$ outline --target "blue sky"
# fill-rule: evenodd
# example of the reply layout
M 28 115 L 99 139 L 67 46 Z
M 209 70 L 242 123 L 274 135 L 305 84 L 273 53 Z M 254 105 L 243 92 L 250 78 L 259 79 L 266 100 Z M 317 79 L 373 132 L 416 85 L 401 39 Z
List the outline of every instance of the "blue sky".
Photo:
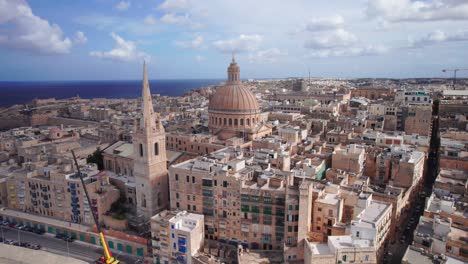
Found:
M 142 61 L 147 59 L 150 79 L 198 78 L 223 78 L 232 53 L 235 52 L 243 78 L 266 78 L 273 77 L 306 76 L 309 68 L 313 77 L 414 77 L 451 76 L 440 71 L 445 68 L 468 68 L 468 0 L 335 0 L 323 1 L 301 0 L 162 0 L 94 0 L 80 1 L 64 0 L 60 1 L 44 0 L 0 0 L 0 80 L 99 80 L 140 79 Z

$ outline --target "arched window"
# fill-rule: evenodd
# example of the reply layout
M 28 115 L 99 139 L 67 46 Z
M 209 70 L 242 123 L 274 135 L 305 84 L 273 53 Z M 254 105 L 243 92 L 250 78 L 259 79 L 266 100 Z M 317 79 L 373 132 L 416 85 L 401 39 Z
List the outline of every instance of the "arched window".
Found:
M 248 126 L 250 126 L 250 119 L 248 117 L 246 120 Z
M 232 118 L 229 118 L 229 126 L 232 126 Z
M 237 126 L 238 126 L 238 119 L 234 119 L 234 125 Z
M 244 124 L 244 120 L 242 117 L 240 120 L 240 125 L 243 126 Z
M 227 125 L 227 120 L 228 119 L 224 118 L 224 125 Z

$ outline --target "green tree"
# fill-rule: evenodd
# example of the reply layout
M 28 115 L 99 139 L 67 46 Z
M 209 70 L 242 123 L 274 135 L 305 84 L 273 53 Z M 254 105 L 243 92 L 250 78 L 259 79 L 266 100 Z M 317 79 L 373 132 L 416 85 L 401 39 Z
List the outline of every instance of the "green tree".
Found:
M 103 159 L 102 150 L 98 147 L 92 154 L 87 157 L 87 163 L 93 163 L 97 164 L 97 166 L 99 170 L 103 170 Z

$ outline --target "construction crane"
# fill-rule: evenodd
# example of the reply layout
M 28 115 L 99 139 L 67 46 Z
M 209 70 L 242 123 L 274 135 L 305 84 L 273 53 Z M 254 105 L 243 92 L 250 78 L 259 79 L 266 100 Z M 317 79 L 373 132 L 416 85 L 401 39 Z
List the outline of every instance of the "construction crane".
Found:
M 104 256 L 100 257 L 99 259 L 95 261 L 95 264 L 119 264 L 120 262 L 119 260 L 115 259 L 112 255 L 111 251 L 109 249 L 108 244 L 102 231 L 98 223 L 96 214 L 92 208 L 91 212 L 98 231 L 101 244 L 103 246 L 104 252 Z M 81 174 L 75 154 L 73 150 L 71 150 L 71 151 L 77 171 L 79 177 L 82 185 L 89 205 L 92 205 L 86 185 Z
M 456 90 L 455 89 L 455 86 L 457 74 L 458 71 L 468 71 L 468 69 L 443 69 L 442 72 L 453 72 L 454 74 L 453 78 L 452 89 Z

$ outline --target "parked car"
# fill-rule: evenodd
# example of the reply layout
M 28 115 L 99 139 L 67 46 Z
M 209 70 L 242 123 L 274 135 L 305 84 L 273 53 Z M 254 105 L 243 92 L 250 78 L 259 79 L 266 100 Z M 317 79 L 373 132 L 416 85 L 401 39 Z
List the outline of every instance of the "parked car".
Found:
M 34 245 L 33 244 L 32 249 L 37 250 L 41 249 L 41 246 L 39 245 Z
M 67 236 L 63 236 L 62 240 L 63 238 L 63 240 L 68 242 L 72 242 L 76 239 Z
M 28 226 L 27 225 L 24 229 L 24 231 L 31 232 L 33 232 L 33 228 Z
M 56 234 L 55 238 L 62 239 L 64 238 L 64 235 L 59 233 L 60 234 Z
M 37 234 L 40 234 L 41 235 L 45 233 L 46 232 L 40 229 L 34 229 L 33 232 Z
M 28 247 L 31 245 L 29 243 L 25 242 L 21 242 L 20 245 L 22 247 Z

